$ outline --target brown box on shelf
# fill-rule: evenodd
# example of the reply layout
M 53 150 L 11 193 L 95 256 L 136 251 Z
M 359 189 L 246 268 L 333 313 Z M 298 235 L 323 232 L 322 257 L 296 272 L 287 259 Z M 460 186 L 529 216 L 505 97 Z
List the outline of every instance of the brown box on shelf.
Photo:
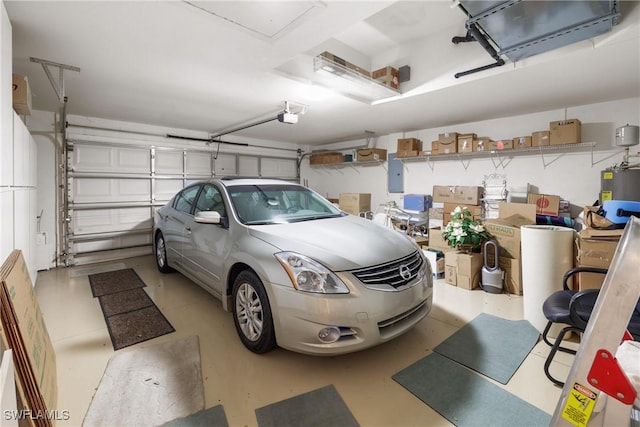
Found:
M 577 119 L 571 119 L 567 120 L 550 122 L 550 145 L 555 145 L 579 143 L 581 142 L 581 122 Z
M 520 137 L 517 137 L 513 139 L 513 149 L 530 147 L 532 146 L 532 137 L 530 136 L 524 136 Z
M 481 138 L 474 139 L 472 145 L 473 143 L 473 146 L 472 151 L 477 152 L 485 151 L 488 150 L 491 142 L 491 139 L 488 137 L 479 137 Z
M 527 197 L 527 203 L 532 204 L 536 206 L 536 214 L 554 216 L 558 216 L 560 201 L 560 196 L 533 193 L 529 193 Z
M 431 144 L 431 149 L 430 154 L 432 155 L 436 155 L 440 154 L 439 147 L 439 141 L 432 141 Z
M 397 152 L 404 151 L 422 151 L 422 141 L 416 138 L 399 138 L 397 141 Z
M 412 150 L 406 150 L 402 151 L 397 151 L 396 153 L 396 157 L 417 157 L 421 153 L 420 151 Z
M 438 154 L 446 154 L 457 153 L 457 141 L 450 141 L 446 142 L 439 140 L 437 146 L 438 144 Z
M 452 132 L 448 133 L 442 133 L 438 135 L 438 140 L 442 142 L 448 143 L 453 142 L 457 142 L 457 139 L 459 135 L 459 133 L 455 132 Z
M 367 149 L 358 149 L 356 152 L 356 161 L 360 162 L 363 161 L 382 161 L 387 160 L 387 150 L 378 148 L 371 148 Z
M 443 224 L 447 224 L 451 219 L 451 214 L 457 207 L 464 208 L 466 207 L 470 212 L 474 220 L 478 220 L 482 219 L 483 215 L 483 209 L 482 205 L 473 205 L 454 203 L 444 203 L 443 214 Z
M 548 131 L 537 131 L 532 133 L 531 144 L 533 147 L 542 146 L 546 146 L 550 145 L 550 132 Z
M 371 72 L 354 64 L 347 62 L 346 64 L 347 68 L 348 68 L 360 74 L 369 78 L 371 78 Z
M 30 115 L 32 108 L 32 99 L 29 85 L 27 77 L 19 74 L 13 74 L 12 81 L 13 79 L 13 109 L 20 115 Z
M 321 154 L 312 154 L 310 157 L 310 164 L 312 165 L 327 164 L 344 163 L 344 154 L 340 153 L 323 153 Z
M 508 149 L 512 149 L 513 147 L 513 140 L 511 139 L 509 140 L 504 140 L 490 141 L 488 150 L 497 151 Z
M 371 78 L 395 89 L 399 89 L 399 84 L 398 71 L 396 68 L 389 66 L 376 70 L 371 73 Z
M 339 198 L 339 203 L 340 209 L 348 213 L 358 216 L 362 212 L 366 212 L 371 211 L 371 193 L 340 193 Z
M 473 152 L 473 140 L 478 136 L 475 134 L 460 134 L 457 139 L 457 152 Z
M 477 186 L 441 186 L 435 185 L 432 192 L 434 202 L 451 203 L 458 203 L 470 205 L 477 205 L 481 204 L 481 200 L 483 193 L 483 187 Z

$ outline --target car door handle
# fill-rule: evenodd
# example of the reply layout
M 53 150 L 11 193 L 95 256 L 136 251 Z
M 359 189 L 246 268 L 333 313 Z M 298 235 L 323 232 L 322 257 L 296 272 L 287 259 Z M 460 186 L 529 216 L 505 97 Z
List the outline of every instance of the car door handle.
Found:
M 190 234 L 191 232 L 191 228 L 189 227 L 185 227 L 186 232 Z

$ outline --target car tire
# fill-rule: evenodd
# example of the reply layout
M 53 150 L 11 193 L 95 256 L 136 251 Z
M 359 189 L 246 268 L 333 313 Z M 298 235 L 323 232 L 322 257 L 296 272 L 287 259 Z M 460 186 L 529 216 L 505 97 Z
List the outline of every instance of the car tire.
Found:
M 155 255 L 157 267 L 160 272 L 165 273 L 169 273 L 175 271 L 169 265 L 167 259 L 166 247 L 165 243 L 164 238 L 161 232 L 158 232 L 155 239 Z
M 243 344 L 251 351 L 259 354 L 268 352 L 276 347 L 276 341 L 271 310 L 266 292 L 262 283 L 255 273 L 246 269 L 238 275 L 234 282 L 232 297 L 232 302 L 234 322 L 237 332 Z

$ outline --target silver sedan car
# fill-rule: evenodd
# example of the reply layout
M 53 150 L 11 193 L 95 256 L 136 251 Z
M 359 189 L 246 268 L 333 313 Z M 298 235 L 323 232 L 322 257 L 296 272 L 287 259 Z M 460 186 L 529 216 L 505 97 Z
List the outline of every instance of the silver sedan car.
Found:
M 158 269 L 162 272 L 177 270 L 221 300 L 225 310 L 231 311 L 239 337 L 247 348 L 256 353 L 264 353 L 278 346 L 297 352 L 319 355 L 333 355 L 361 350 L 390 340 L 408 331 L 428 314 L 432 305 L 433 284 L 430 267 L 422 252 L 410 237 L 365 219 L 343 212 L 317 193 L 303 186 L 286 181 L 257 179 L 215 179 L 187 186 L 156 212 L 154 227 L 155 252 Z

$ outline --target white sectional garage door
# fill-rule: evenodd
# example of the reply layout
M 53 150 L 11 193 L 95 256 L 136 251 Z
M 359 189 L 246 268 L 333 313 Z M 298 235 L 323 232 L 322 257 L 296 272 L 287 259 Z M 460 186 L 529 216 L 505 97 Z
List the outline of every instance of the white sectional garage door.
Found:
M 191 182 L 218 176 L 257 176 L 297 180 L 297 159 L 230 153 L 216 153 L 212 150 L 131 145 L 96 141 L 70 140 L 68 145 L 67 204 L 67 265 L 76 265 L 149 254 L 152 250 L 153 213 L 156 208 L 163 205 L 178 191 Z

